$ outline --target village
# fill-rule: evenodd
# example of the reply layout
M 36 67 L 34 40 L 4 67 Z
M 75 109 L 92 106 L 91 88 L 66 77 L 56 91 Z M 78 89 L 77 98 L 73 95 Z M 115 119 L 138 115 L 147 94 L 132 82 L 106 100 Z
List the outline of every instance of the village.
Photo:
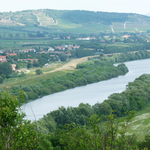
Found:
M 107 53 L 109 47 L 107 48 L 106 49 L 106 45 L 114 45 L 119 43 L 119 44 L 140 42 L 139 40 L 143 39 L 143 41 L 149 42 L 149 36 L 143 38 L 143 33 L 142 31 L 136 34 L 132 34 L 128 33 L 121 35 L 118 34 L 114 35 L 105 34 L 102 36 L 96 37 L 98 36 L 84 37 L 77 37 L 74 41 L 75 44 L 67 44 L 49 46 L 42 47 L 33 46 L 23 47 L 19 49 L 0 50 L 0 63 L 7 62 L 9 62 L 12 66 L 12 70 L 20 72 L 21 67 L 22 68 L 26 68 L 28 69 L 32 67 L 42 67 L 50 63 L 57 62 L 65 61 L 70 58 L 76 58 L 90 55 L 97 54 Z M 68 36 L 66 40 L 65 39 L 66 43 L 68 43 L 68 41 L 72 40 L 70 36 Z M 58 38 L 52 40 L 58 42 L 62 40 L 58 36 Z M 82 53 L 83 49 L 85 54 L 79 56 L 78 52 Z M 147 34 L 145 35 L 149 35 L 149 33 Z M 113 48 L 111 48 L 112 52 Z

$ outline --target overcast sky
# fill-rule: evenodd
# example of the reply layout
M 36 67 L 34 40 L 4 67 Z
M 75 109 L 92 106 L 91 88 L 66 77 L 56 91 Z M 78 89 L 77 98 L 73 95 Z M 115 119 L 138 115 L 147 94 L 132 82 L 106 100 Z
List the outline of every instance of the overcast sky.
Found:
M 150 0 L 0 0 L 0 12 L 19 11 L 23 10 L 36 9 L 45 9 L 72 10 L 85 10 L 96 11 L 115 12 L 120 12 L 133 13 L 146 14 L 150 12 Z

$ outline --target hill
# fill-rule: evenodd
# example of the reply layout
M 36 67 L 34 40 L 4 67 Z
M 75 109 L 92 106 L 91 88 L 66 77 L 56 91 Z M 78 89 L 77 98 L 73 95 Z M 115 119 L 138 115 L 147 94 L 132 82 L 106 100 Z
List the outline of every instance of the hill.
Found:
M 150 16 L 150 13 L 145 14 L 148 16 Z
M 150 17 L 138 14 L 128 13 L 120 13 L 98 12 L 91 11 L 75 10 L 57 10 L 45 9 L 42 9 L 38 10 L 29 10 L 13 12 L 8 12 L 0 13 L 0 27 L 2 28 L 13 30 L 18 30 L 35 31 L 40 29 L 38 28 L 46 29 L 55 32 L 70 32 L 75 33 L 104 32 L 104 31 L 111 32 L 118 32 L 135 31 L 135 28 L 142 29 L 148 29 L 150 26 Z

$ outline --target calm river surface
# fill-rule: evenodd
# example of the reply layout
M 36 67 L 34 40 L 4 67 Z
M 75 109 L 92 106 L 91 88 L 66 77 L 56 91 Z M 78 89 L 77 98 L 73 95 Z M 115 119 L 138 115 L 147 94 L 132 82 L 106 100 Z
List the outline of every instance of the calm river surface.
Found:
M 125 90 L 128 83 L 134 81 L 134 79 L 145 73 L 150 73 L 150 59 L 146 59 L 142 60 L 139 60 L 135 61 L 125 62 L 125 65 L 128 67 L 129 71 L 126 75 L 115 78 L 108 80 L 79 87 L 50 95 L 46 96 L 43 97 L 23 105 L 22 106 L 22 110 L 27 114 L 26 119 L 33 121 L 43 117 L 43 115 L 45 115 L 51 111 L 55 110 L 62 106 L 66 107 L 70 106 L 75 107 L 79 105 L 81 103 L 88 103 L 91 105 L 93 105 L 98 102 L 102 102 L 106 99 L 107 99 L 110 94 L 115 93 L 119 93 Z

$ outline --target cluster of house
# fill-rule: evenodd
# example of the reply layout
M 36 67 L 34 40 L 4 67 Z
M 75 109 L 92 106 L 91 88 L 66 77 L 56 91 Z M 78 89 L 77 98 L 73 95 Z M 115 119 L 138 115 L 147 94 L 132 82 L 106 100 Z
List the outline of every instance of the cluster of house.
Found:
M 42 53 L 53 52 L 56 50 L 54 49 L 59 50 L 66 50 L 64 49 L 71 50 L 75 50 L 80 48 L 80 46 L 78 45 L 65 45 L 61 46 L 56 46 L 55 49 L 53 47 L 49 47 L 47 51 L 48 52 L 44 51 L 39 52 L 42 54 Z M 2 55 L 4 56 L 0 56 L 0 63 L 5 62 L 7 62 L 7 57 L 12 56 L 17 56 L 17 53 L 13 52 L 14 53 L 6 53 L 6 56 Z M 34 49 L 26 49 L 24 50 L 20 50 L 17 52 L 21 53 L 36 52 L 36 50 Z M 33 65 L 34 60 L 37 62 L 38 62 L 38 59 L 32 59 L 28 58 L 29 59 L 18 59 L 18 61 L 23 61 L 28 62 L 30 61 Z M 69 51 L 66 55 L 70 56 L 71 54 Z M 58 53 L 62 54 L 62 52 L 56 51 L 56 53 Z M 1 49 L 0 53 L 2 54 L 4 53 Z
M 128 35 L 124 35 L 121 37 L 125 38 L 129 38 L 131 36 L 127 34 Z
M 29 62 L 29 61 L 33 64 L 34 61 L 38 62 L 38 59 L 32 59 L 28 58 L 26 59 L 18 59 L 18 61 L 22 61 Z M 6 56 L 0 56 L 0 63 L 5 62 L 7 62 L 7 60 Z M 13 53 L 9 53 L 13 55 L 9 55 L 11 56 L 14 56 Z
M 25 53 L 32 52 L 36 52 L 36 50 L 34 49 L 28 49 L 24 50 L 19 50 L 19 53 Z
M 93 37 L 83 37 L 85 38 L 78 37 L 80 38 L 76 38 L 76 40 L 95 40 L 97 38 Z M 103 40 L 103 41 L 100 42 L 104 42 L 104 40 L 102 39 L 107 39 L 111 37 L 108 35 L 106 35 L 102 37 L 101 36 L 98 38 Z M 127 34 L 128 35 L 123 35 L 122 38 L 129 38 L 131 36 Z M 117 36 L 113 36 L 113 39 L 117 38 L 115 37 Z
M 56 46 L 55 49 L 58 50 L 66 50 L 64 49 L 71 50 L 75 50 L 80 48 L 80 46 L 78 45 L 64 45 L 62 46 Z
M 85 38 L 78 37 L 80 38 L 76 38 L 76 40 L 95 40 L 97 38 L 93 37 L 85 37 L 87 38 L 83 37 Z
M 8 58 L 7 60 L 7 57 L 12 56 L 17 56 L 17 53 L 6 53 L 6 56 L 0 56 L 0 63 L 5 62 L 7 62 Z M 18 61 L 23 61 L 23 60 L 27 62 L 29 62 L 30 61 L 33 65 L 34 60 L 37 62 L 38 62 L 38 59 L 32 59 L 28 58 L 29 59 L 18 59 Z M 19 50 L 22 52 L 26 52 L 24 53 L 31 51 L 37 52 L 36 51 L 35 49 L 28 49 L 26 50 Z
M 3 62 L 7 62 L 7 58 L 5 57 L 8 56 L 6 57 L 12 56 L 16 56 L 18 54 L 16 53 L 6 53 L 6 55 L 7 56 L 1 56 L 0 57 L 0 62 L 2 63 Z

